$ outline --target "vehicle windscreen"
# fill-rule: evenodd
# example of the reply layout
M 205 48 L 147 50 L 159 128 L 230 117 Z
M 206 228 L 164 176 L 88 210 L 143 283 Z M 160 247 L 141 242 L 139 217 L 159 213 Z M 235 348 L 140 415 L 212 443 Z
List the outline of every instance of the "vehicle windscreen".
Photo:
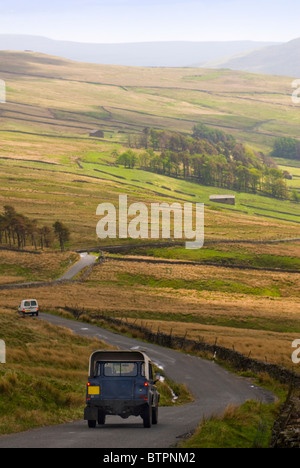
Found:
M 35 301 L 31 301 L 31 305 L 30 303 L 31 306 L 36 306 L 37 304 L 37 302 Z
M 24 303 L 24 307 L 30 307 L 30 301 L 25 301 Z
M 138 368 L 137 363 L 131 362 L 106 362 L 104 365 L 104 376 L 111 377 L 134 377 L 138 375 Z

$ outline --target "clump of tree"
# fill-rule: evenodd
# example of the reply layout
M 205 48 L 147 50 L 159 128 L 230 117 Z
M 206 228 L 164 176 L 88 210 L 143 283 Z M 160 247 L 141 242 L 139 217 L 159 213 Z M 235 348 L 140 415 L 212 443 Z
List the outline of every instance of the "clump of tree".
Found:
M 16 212 L 15 208 L 9 205 L 3 207 L 3 211 L 0 215 L 0 244 L 3 245 L 20 249 L 24 249 L 30 246 L 36 249 L 40 248 L 43 249 L 52 247 L 55 237 L 57 234 L 53 227 L 45 226 L 38 226 L 37 220 L 28 217 L 20 213 Z M 68 236 L 64 235 L 63 240 L 64 244 L 69 238 L 69 232 Z M 62 226 L 61 231 L 68 231 L 67 228 L 58 222 Z M 62 244 L 60 241 L 60 246 L 62 249 Z
M 300 193 L 298 193 L 296 189 L 293 189 L 291 193 L 291 200 L 298 203 L 300 202 Z
M 263 192 L 274 197 L 283 199 L 288 198 L 288 188 L 283 171 L 279 170 L 270 158 L 260 152 L 256 152 L 237 141 L 233 136 L 219 130 L 212 129 L 202 124 L 197 124 L 193 130 L 193 134 L 188 136 L 169 131 L 145 128 L 135 147 L 139 149 L 144 148 L 144 151 L 134 152 L 132 148 L 117 157 L 115 162 L 127 168 L 139 167 L 144 170 L 192 181 L 204 185 L 251 193 Z
M 137 162 L 137 157 L 135 153 L 131 150 L 129 148 L 129 150 L 125 152 L 118 156 L 116 160 L 117 164 L 120 164 L 127 168 L 134 168 Z
M 220 130 L 211 128 L 203 124 L 199 123 L 200 124 L 195 125 L 193 129 L 193 137 L 196 138 L 206 140 L 212 143 L 229 142 L 235 144 L 236 142 L 235 138 L 231 135 L 224 132 Z
M 54 228 L 54 232 L 59 241 L 61 251 L 65 251 L 64 250 L 65 243 L 69 241 L 70 239 L 70 232 L 68 228 L 62 223 L 58 221 L 54 223 L 53 228 Z
M 290 159 L 295 160 L 300 160 L 300 141 L 292 138 L 290 137 L 278 137 L 280 138 L 276 138 L 271 155 L 274 158 Z

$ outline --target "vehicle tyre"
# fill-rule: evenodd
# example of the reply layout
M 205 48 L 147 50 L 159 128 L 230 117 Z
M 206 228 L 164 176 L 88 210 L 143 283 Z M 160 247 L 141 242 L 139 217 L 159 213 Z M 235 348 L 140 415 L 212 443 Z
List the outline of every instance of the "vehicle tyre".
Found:
M 96 421 L 94 420 L 88 420 L 88 427 L 91 428 L 95 428 L 96 426 Z
M 103 412 L 99 410 L 98 413 L 98 423 L 99 425 L 103 425 L 105 424 L 106 416 L 104 412 L 103 414 Z
M 144 427 L 146 428 L 150 428 L 152 425 L 152 410 L 151 406 L 147 405 L 144 411 L 143 416 Z
M 158 405 L 156 405 L 156 406 L 152 408 L 152 424 L 155 425 L 158 423 Z

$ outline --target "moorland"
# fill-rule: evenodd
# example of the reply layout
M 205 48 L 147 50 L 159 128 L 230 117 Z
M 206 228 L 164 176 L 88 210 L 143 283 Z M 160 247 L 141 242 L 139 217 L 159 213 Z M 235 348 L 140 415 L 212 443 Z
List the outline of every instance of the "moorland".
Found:
M 221 344 L 257 358 L 292 368 L 290 343 L 298 337 L 300 327 L 299 260 L 299 203 L 292 192 L 299 193 L 300 161 L 270 157 L 277 137 L 298 138 L 300 108 L 291 101 L 291 82 L 290 78 L 225 70 L 122 67 L 79 63 L 33 53 L 1 52 L 0 78 L 6 83 L 6 103 L 0 104 L 0 213 L 3 220 L 0 256 L 0 284 L 55 280 L 78 259 L 77 249 L 104 248 L 111 244 L 120 244 L 120 240 L 98 239 L 96 235 L 96 209 L 99 203 L 108 202 L 116 204 L 120 193 L 126 193 L 130 202 L 199 202 L 205 204 L 205 246 L 199 251 L 188 251 L 179 245 L 143 246 L 138 242 L 126 241 L 133 245 L 129 253 L 121 255 L 107 254 L 105 264 L 98 265 L 84 282 L 57 285 L 50 288 L 1 290 L 1 330 L 8 326 L 6 320 L 14 320 L 16 307 L 25 294 L 39 299 L 42 311 L 57 311 L 67 305 L 84 307 L 86 315 L 95 311 L 140 322 L 152 328 L 207 341 Z M 149 131 L 192 138 L 195 127 L 200 124 L 231 136 L 250 158 L 242 161 L 248 170 L 262 168 L 267 171 L 277 171 L 286 190 L 278 196 L 265 190 L 265 180 L 244 189 L 241 185 L 224 186 L 216 180 L 204 183 L 186 172 L 183 160 L 179 159 L 175 170 L 169 172 L 141 164 L 141 157 L 148 151 L 160 158 L 162 148 L 144 147 L 140 143 Z M 52 228 L 56 221 L 62 221 L 71 233 L 62 253 L 56 235 L 51 236 L 49 245 L 35 241 L 32 232 L 25 231 L 26 246 L 19 252 L 13 224 L 4 215 L 6 206 L 13 207 L 16 213 L 36 222 L 35 226 Z M 7 340 L 9 372 L 19 372 L 14 347 L 21 336 Z M 235 207 L 210 202 L 210 194 L 229 194 L 236 196 Z M 217 147 L 228 163 L 240 163 L 218 142 L 207 156 L 218 159 Z M 134 152 L 137 163 L 127 165 L 117 158 L 129 151 Z M 294 177 L 286 179 L 282 174 L 285 170 Z M 152 263 L 156 258 L 166 263 Z M 100 138 L 93 131 L 101 132 Z

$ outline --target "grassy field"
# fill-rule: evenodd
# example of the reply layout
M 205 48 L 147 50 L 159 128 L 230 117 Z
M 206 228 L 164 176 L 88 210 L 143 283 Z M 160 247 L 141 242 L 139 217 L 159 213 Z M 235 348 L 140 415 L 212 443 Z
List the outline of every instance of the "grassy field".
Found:
M 88 136 L 90 130 L 100 128 L 105 130 L 105 138 L 122 139 L 122 132 L 140 132 L 145 126 L 190 132 L 195 123 L 202 122 L 228 131 L 245 141 L 260 149 L 269 149 L 272 144 L 274 136 L 288 135 L 298 137 L 299 107 L 293 104 L 291 97 L 292 91 L 290 78 L 270 76 L 224 70 L 212 71 L 208 69 L 190 68 L 142 68 L 107 66 L 79 63 L 32 53 L 21 53 L 1 52 L 1 78 L 6 81 L 8 105 L 2 105 L 2 129 L 21 132 L 28 131 L 42 133 L 62 133 L 75 136 Z
M 169 260 L 183 260 L 193 262 L 198 262 L 204 265 L 234 266 L 248 268 L 252 268 L 272 270 L 287 270 L 300 271 L 299 246 L 299 242 L 278 244 L 255 244 L 245 243 L 241 244 L 237 243 L 228 244 L 224 243 L 221 244 L 216 242 L 214 246 L 205 246 L 201 249 L 197 250 L 188 250 L 183 247 L 170 247 L 158 248 L 152 247 L 142 248 L 138 248 L 131 251 L 131 255 L 150 257 Z
M 279 364 L 291 368 L 291 345 L 300 332 L 300 307 L 298 274 L 279 272 L 262 272 L 209 266 L 167 265 L 132 262 L 132 263 L 108 261 L 101 267 L 97 267 L 85 283 L 56 286 L 49 288 L 30 289 L 25 293 L 38 298 L 42 310 L 54 310 L 68 306 L 77 308 L 82 307 L 87 311 L 98 312 L 135 321 L 155 330 L 159 329 L 164 332 L 182 336 L 187 334 L 189 338 L 202 339 L 207 342 L 214 343 L 217 337 L 218 344 L 235 349 L 247 355 Z M 21 290 L 1 291 L 2 304 L 14 311 L 19 301 L 23 299 L 25 291 Z
M 245 240 L 249 239 L 270 240 L 299 237 L 299 210 L 297 204 L 287 201 L 276 200 L 276 206 L 272 198 L 249 194 L 236 194 L 237 203 L 234 208 L 209 202 L 209 194 L 228 193 L 223 190 L 199 185 L 138 170 L 128 170 L 96 164 L 80 163 L 82 168 L 70 161 L 62 165 L 47 164 L 39 162 L 31 162 L 27 160 L 0 159 L 1 176 L 0 205 L 12 205 L 18 211 L 32 219 L 37 219 L 39 224 L 51 226 L 55 220 L 63 220 L 71 232 L 70 248 L 93 247 L 108 242 L 99 240 L 96 235 L 96 226 L 99 219 L 96 215 L 98 203 L 111 202 L 118 207 L 119 194 L 127 194 L 129 203 L 141 201 L 148 205 L 154 202 L 200 202 L 206 204 L 205 215 L 205 240 L 219 239 L 228 240 Z

